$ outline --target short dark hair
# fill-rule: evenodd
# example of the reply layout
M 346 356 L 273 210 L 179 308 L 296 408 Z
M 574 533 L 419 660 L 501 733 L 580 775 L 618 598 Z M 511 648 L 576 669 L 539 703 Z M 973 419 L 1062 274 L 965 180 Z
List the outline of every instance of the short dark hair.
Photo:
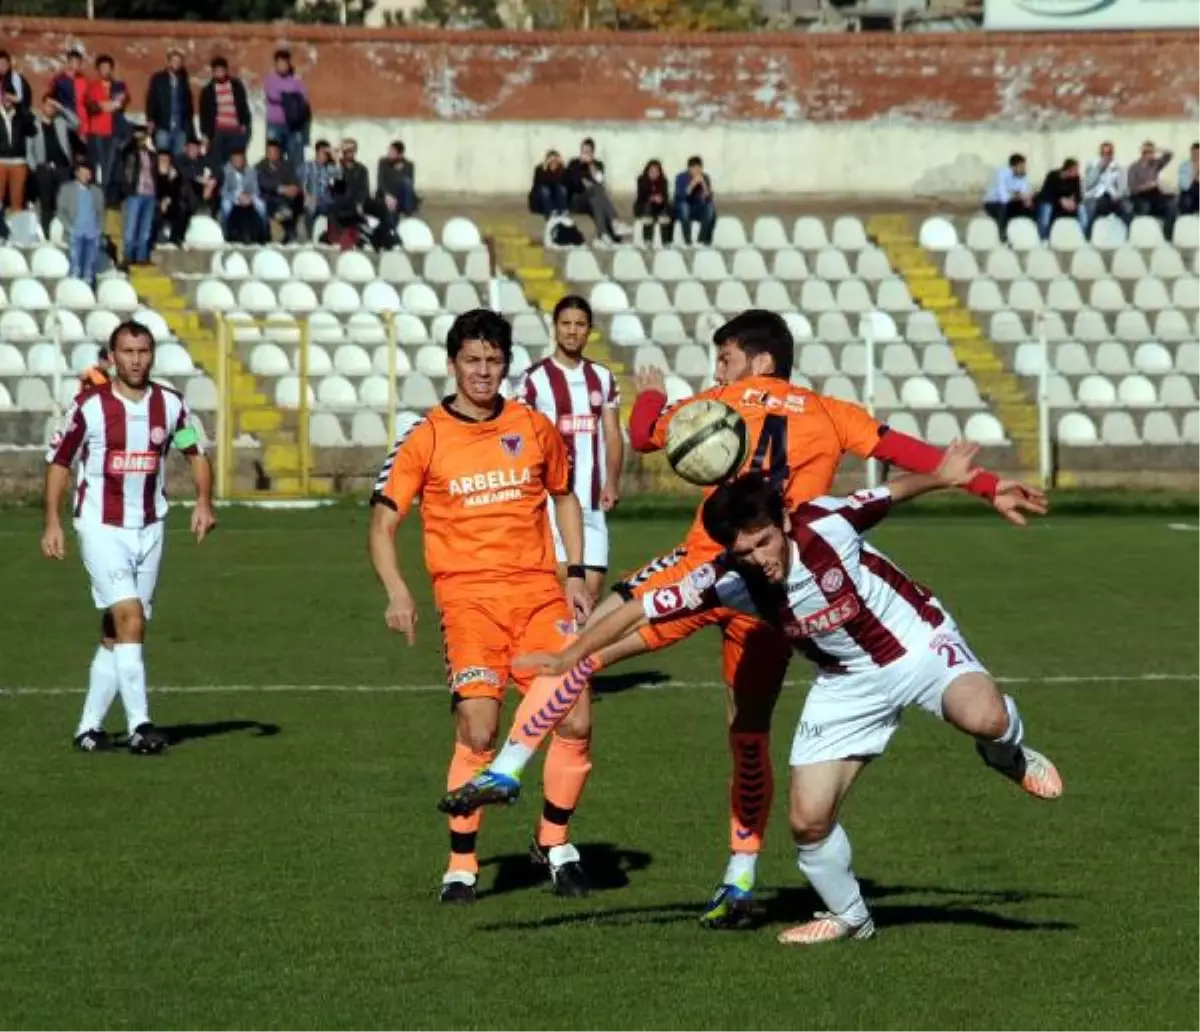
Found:
M 589 137 L 585 137 L 581 143 L 581 147 L 584 146 L 591 147 L 594 151 L 595 147 L 595 142 L 593 138 Z
M 219 55 L 213 58 L 210 62 L 210 68 L 214 71 L 219 68 L 225 69 L 227 72 L 229 67 L 227 59 Z
M 66 53 L 66 57 L 68 60 L 74 58 L 83 59 L 84 56 L 81 50 L 77 47 L 73 47 Z
M 314 145 L 314 151 L 318 151 L 323 148 L 327 149 L 331 149 L 331 145 L 329 141 L 325 139 L 318 139 Z
M 469 340 L 480 340 L 490 343 L 500 350 L 504 358 L 506 370 L 511 362 L 513 345 L 511 324 L 501 315 L 488 309 L 478 308 L 457 316 L 447 334 L 446 343 L 448 357 L 453 361 L 461 351 L 465 342 Z
M 404 142 L 400 140 L 393 140 L 389 146 L 393 148 L 403 157 L 406 153 L 406 148 Z
M 121 337 L 127 335 L 148 340 L 152 351 L 157 345 L 153 334 L 148 326 L 136 320 L 129 319 L 119 323 L 112 331 L 108 340 L 107 349 L 110 353 L 115 351 L 116 345 Z
M 1200 141 L 1199 141 L 1192 143 L 1191 148 L 1194 149 L 1200 148 Z
M 1014 168 L 1019 164 L 1025 163 L 1026 159 L 1024 155 L 1019 153 L 1012 153 L 1007 161 L 1010 168 Z
M 273 61 L 286 60 L 290 63 L 292 59 L 292 54 L 289 48 L 279 48 L 274 52 Z
M 1063 171 L 1069 171 L 1078 167 L 1079 163 L 1075 158 L 1068 158 L 1063 161 L 1062 168 Z
M 586 299 L 579 295 L 569 294 L 560 299 L 556 304 L 553 310 L 553 319 L 555 323 L 562 311 L 577 310 L 581 312 L 587 317 L 588 325 L 592 326 L 594 321 L 592 307 Z
M 232 149 L 229 153 L 230 160 L 235 157 L 238 156 L 246 157 L 246 152 L 244 148 L 239 147 Z
M 275 147 L 274 148 L 282 150 L 282 144 L 278 138 L 268 138 L 264 146 L 267 148 Z
M 781 493 L 759 472 L 749 472 L 719 486 L 703 504 L 701 515 L 704 530 L 714 541 L 726 548 L 730 547 L 741 530 L 756 529 L 769 525 L 783 527 L 784 501 Z
M 703 160 L 701 156 L 697 155 L 689 156 L 687 163 L 687 167 L 691 168 L 694 167 L 703 167 Z
M 107 64 L 111 66 L 115 66 L 115 61 L 109 54 L 100 54 L 96 59 L 95 66 L 98 70 L 102 65 Z
M 7 60 L 11 62 L 11 58 L 10 53 L 6 50 L 0 48 L 0 60 Z
M 716 330 L 713 336 L 714 343 L 718 348 L 727 343 L 733 343 L 751 359 L 760 354 L 768 354 L 773 358 L 775 367 L 773 375 L 784 380 L 790 380 L 794 359 L 795 341 L 787 323 L 780 314 L 763 309 L 748 309 L 726 322 Z

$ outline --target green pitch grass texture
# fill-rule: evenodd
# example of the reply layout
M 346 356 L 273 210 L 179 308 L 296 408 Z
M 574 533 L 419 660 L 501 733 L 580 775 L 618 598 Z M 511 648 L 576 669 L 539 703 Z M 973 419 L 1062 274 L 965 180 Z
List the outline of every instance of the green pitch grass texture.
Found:
M 300 514 L 223 510 L 221 528 L 199 549 L 186 533 L 186 512 L 174 514 L 147 655 L 151 686 L 193 689 L 152 695 L 153 716 L 180 740 L 165 758 L 75 754 L 69 747 L 98 625 L 74 542 L 64 564 L 39 558 L 37 514 L 7 511 L 0 533 L 6 603 L 0 629 L 0 685 L 0 715 L 6 735 L 0 769 L 0 1026 L 12 1028 L 776 1028 L 1195 1028 L 1197 1024 L 1197 535 L 1152 517 L 1051 518 L 1022 533 L 989 516 L 897 515 L 873 539 L 947 603 L 976 651 L 1020 701 L 1031 743 L 1057 761 L 1067 786 L 1060 803 L 1038 803 L 980 764 L 969 741 L 920 713 L 908 714 L 887 756 L 868 770 L 843 814 L 879 933 L 871 942 L 785 950 L 774 934 L 818 906 L 796 870 L 786 824 L 786 754 L 809 674 L 800 661 L 779 708 L 774 746 L 778 790 L 761 875 L 765 925 L 748 933 L 707 933 L 695 921 L 727 860 L 727 757 L 715 635 L 614 670 L 600 683 L 593 775 L 573 828 L 598 890 L 586 901 L 553 898 L 524 857 L 541 802 L 536 771 L 519 806 L 485 816 L 479 903 L 446 909 L 435 899 L 447 849 L 444 819 L 435 812 L 453 739 L 435 616 L 420 565 L 416 527 L 401 531 L 401 556 L 422 607 L 416 648 L 388 633 L 365 551 L 367 510 L 344 507 Z M 614 569 L 630 568 L 680 539 L 681 518 L 615 522 Z M 118 705 L 108 727 L 124 731 Z

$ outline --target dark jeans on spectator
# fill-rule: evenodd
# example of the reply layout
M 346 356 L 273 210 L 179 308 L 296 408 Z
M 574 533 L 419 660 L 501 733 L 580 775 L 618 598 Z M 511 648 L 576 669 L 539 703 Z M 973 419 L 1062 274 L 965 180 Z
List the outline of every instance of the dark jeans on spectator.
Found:
M 187 202 L 182 201 L 170 203 L 166 212 L 157 207 L 153 237 L 154 241 L 159 241 L 165 233 L 167 241 L 178 246 L 182 246 L 184 242 L 193 211 Z
M 303 214 L 303 193 L 294 197 L 289 197 L 279 194 L 267 194 L 264 199 L 268 221 L 279 221 L 283 231 L 283 243 L 291 243 L 295 241 L 297 234 L 299 222 Z
M 303 132 L 290 130 L 285 125 L 267 124 L 267 139 L 279 142 L 283 151 L 283 158 L 292 168 L 298 171 L 304 163 L 305 136 Z
M 531 195 L 531 205 L 534 212 L 546 218 L 567 212 L 569 208 L 568 192 L 566 186 L 561 184 L 552 185 L 544 184 L 534 188 Z
M 247 134 L 237 131 L 229 132 L 217 130 L 214 137 L 210 142 L 211 150 L 218 169 L 223 170 L 228 162 L 232 153 L 237 150 L 245 150 L 248 144 Z
M 653 242 L 654 225 L 659 224 L 661 228 L 661 238 L 663 246 L 669 246 L 673 243 L 674 231 L 674 223 L 672 213 L 668 204 L 664 201 L 636 205 L 634 211 L 635 218 L 644 220 L 643 231 L 643 238 L 646 246 L 650 246 Z
M 1178 210 L 1179 214 L 1197 214 L 1200 209 L 1200 183 L 1193 183 L 1190 187 L 1180 193 L 1178 203 Z
M 1084 207 L 1086 215 L 1085 235 L 1090 239 L 1097 219 L 1114 215 L 1128 223 L 1132 217 L 1132 209 L 1128 199 L 1116 199 L 1106 195 L 1085 200 Z
M 1019 200 L 1013 200 L 1005 204 L 998 202 L 986 202 L 983 207 L 986 213 L 997 223 L 1001 240 L 1007 242 L 1007 226 L 1012 219 L 1019 218 L 1035 219 L 1035 212 L 1033 207 L 1028 207 Z
M 125 262 L 145 263 L 149 261 L 158 200 L 152 195 L 134 194 L 125 199 L 123 213 L 123 257 Z
M 158 151 L 168 153 L 174 156 L 184 152 L 188 133 L 184 130 L 157 129 L 154 134 L 155 146 Z
M 1082 203 L 1076 212 L 1071 212 L 1047 202 L 1038 204 L 1037 211 L 1037 221 L 1039 229 L 1039 234 L 1042 240 L 1048 240 L 1050 235 L 1053 222 L 1061 218 L 1075 218 L 1079 223 L 1081 230 L 1086 237 L 1088 233 L 1088 209 Z
M 33 178 L 43 233 L 49 238 L 51 223 L 55 215 L 59 188 L 70 178 L 70 170 L 44 164 L 37 167 L 33 173 Z
M 121 200 L 117 182 L 118 177 L 116 168 L 118 153 L 117 141 L 114 137 L 93 135 L 88 138 L 89 156 L 92 164 L 95 181 L 103 188 L 107 205 L 111 207 L 119 206 Z
M 1133 212 L 1135 216 L 1151 216 L 1162 221 L 1164 235 L 1170 240 L 1176 216 L 1175 199 L 1156 189 L 1136 195 L 1132 200 Z
M 684 240 L 688 244 L 692 244 L 692 223 L 699 226 L 698 243 L 704 246 L 711 244 L 717 216 L 715 206 L 711 200 L 687 198 L 677 202 L 675 211 L 676 219 L 680 226 Z
M 582 214 L 589 214 L 594 221 L 598 235 L 610 239 L 615 238 L 615 224 L 619 216 L 603 184 L 592 184 L 570 198 L 569 210 Z

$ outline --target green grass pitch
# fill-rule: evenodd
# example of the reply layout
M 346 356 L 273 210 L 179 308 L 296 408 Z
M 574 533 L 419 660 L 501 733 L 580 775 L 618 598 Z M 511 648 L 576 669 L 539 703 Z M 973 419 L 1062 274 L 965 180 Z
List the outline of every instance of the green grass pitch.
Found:
M 523 856 L 539 807 L 535 776 L 520 807 L 488 814 L 481 837 L 483 898 L 472 909 L 441 909 L 435 899 L 447 842 L 436 810 L 452 738 L 435 620 L 418 566 L 415 527 L 402 532 L 403 561 L 424 594 L 418 647 L 387 634 L 365 551 L 366 510 L 337 508 L 292 514 L 224 510 L 218 533 L 200 549 L 187 537 L 183 513 L 174 516 L 147 657 L 152 685 L 180 688 L 151 698 L 156 721 L 187 735 L 164 759 L 77 755 L 69 749 L 97 624 L 75 548 L 63 565 L 38 558 L 36 513 L 8 510 L 0 527 L 6 603 L 0 638 L 0 713 L 5 735 L 0 781 L 0 1025 L 11 1028 L 1117 1028 L 1197 1028 L 1197 535 L 1152 517 L 1051 518 L 1022 533 L 993 518 L 901 513 L 873 537 L 951 607 L 978 653 L 1019 698 L 1032 742 L 1059 763 L 1067 793 L 1056 805 L 1034 802 L 978 763 L 969 742 L 919 713 L 908 716 L 888 755 L 868 772 L 843 814 L 880 929 L 875 941 L 787 951 L 773 932 L 815 906 L 794 866 L 781 790 L 761 871 L 768 924 L 748 934 L 703 932 L 695 918 L 725 864 L 727 763 L 714 635 L 613 672 L 598 707 L 594 771 L 574 831 L 601 890 L 585 901 L 558 900 L 532 879 Z M 631 567 L 679 539 L 683 520 L 649 519 L 614 524 L 614 569 Z M 777 717 L 776 768 L 779 785 L 808 670 L 799 661 Z

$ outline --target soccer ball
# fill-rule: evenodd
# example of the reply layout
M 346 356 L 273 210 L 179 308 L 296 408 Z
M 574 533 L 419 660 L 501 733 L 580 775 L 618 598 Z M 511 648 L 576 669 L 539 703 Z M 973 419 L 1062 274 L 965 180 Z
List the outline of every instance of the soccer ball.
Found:
M 681 407 L 672 417 L 667 431 L 666 452 L 669 463 L 680 478 L 697 485 L 710 485 L 718 483 L 736 472 L 745 461 L 748 453 L 748 431 L 744 420 L 733 408 L 718 400 L 700 400 Z

